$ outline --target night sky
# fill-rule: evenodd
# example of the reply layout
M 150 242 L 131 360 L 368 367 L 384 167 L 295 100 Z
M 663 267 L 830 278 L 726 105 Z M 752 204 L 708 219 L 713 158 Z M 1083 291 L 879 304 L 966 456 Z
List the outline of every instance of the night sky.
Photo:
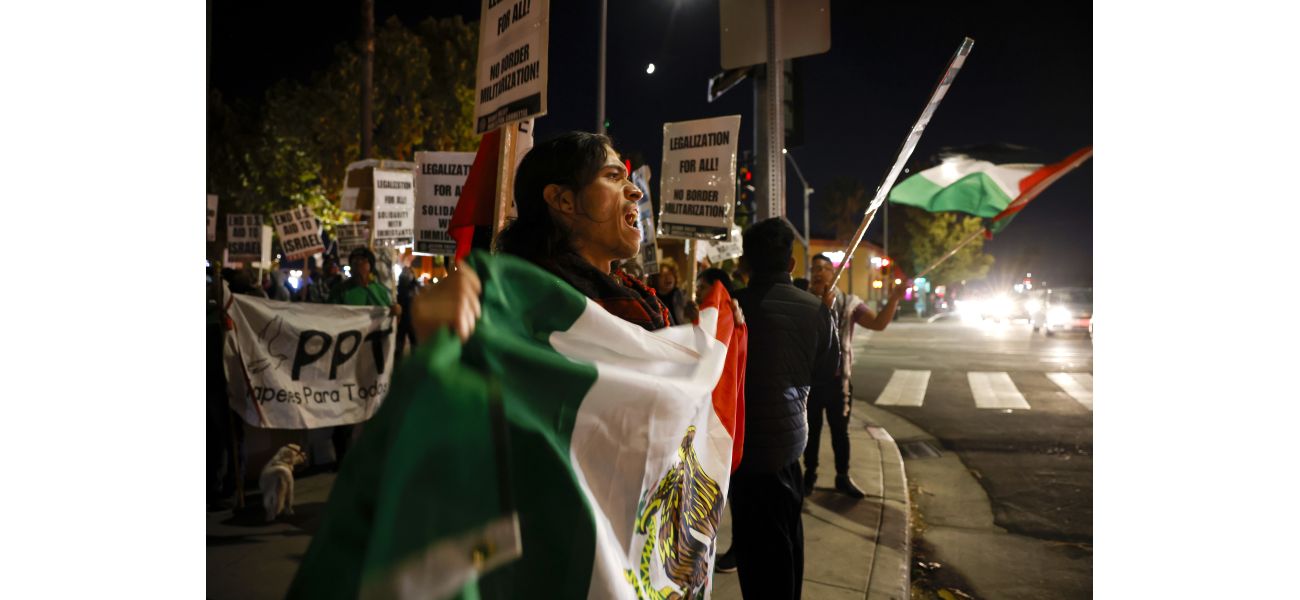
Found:
M 820 191 L 812 196 L 813 236 L 829 237 L 831 228 L 820 226 L 818 196 L 837 177 L 857 177 L 870 192 L 880 183 L 942 70 L 964 36 L 975 38 L 975 47 L 912 157 L 924 160 L 943 147 L 1005 142 L 1034 148 L 1051 163 L 1092 142 L 1092 9 L 1090 3 L 1038 3 L 1022 5 L 978 3 L 875 3 L 831 1 L 832 42 L 830 52 L 795 60 L 802 81 L 803 143 L 790 149 L 811 185 Z M 746 80 L 711 105 L 706 99 L 707 79 L 720 71 L 718 3 L 714 0 L 609 1 L 606 113 L 617 148 L 624 154 L 640 153 L 658 176 L 663 123 L 734 114 L 742 115 L 740 150 L 752 150 L 752 84 Z M 281 78 L 304 79 L 330 63 L 336 43 L 355 40 L 360 30 L 360 2 L 254 1 L 236 0 L 211 4 L 211 84 L 228 98 L 259 99 L 269 85 Z M 1028 272 L 1055 285 L 1092 285 L 1092 165 L 1090 161 L 1045 192 L 986 248 L 998 258 L 990 281 L 1009 281 Z M 539 140 L 569 129 L 595 130 L 599 2 L 554 0 L 551 7 L 549 113 L 536 121 Z M 410 27 L 429 16 L 463 15 L 467 21 L 477 21 L 480 3 L 375 0 L 377 26 L 394 14 Z M 802 228 L 802 196 L 792 169 L 787 166 L 789 218 Z M 878 244 L 883 230 L 878 217 L 866 237 Z M 657 68 L 652 75 L 644 73 L 651 61 Z

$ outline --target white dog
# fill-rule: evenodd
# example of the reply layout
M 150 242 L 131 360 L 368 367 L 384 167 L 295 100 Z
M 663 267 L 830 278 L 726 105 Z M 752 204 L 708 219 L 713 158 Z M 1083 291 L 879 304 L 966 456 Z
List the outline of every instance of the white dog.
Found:
M 271 522 L 281 513 L 293 515 L 294 482 L 293 469 L 295 465 L 305 464 L 306 455 L 297 444 L 291 443 L 279 449 L 274 456 L 265 466 L 260 473 L 259 482 L 266 514 L 266 521 Z

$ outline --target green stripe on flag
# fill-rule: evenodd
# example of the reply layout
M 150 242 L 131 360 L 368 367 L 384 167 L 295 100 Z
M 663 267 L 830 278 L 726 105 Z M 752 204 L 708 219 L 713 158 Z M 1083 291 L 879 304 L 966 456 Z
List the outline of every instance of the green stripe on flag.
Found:
M 967 175 L 947 186 L 942 186 L 925 177 L 925 171 L 910 177 L 893 188 L 889 195 L 889 200 L 897 204 L 914 206 L 930 212 L 957 211 L 981 217 L 992 217 L 1002 211 L 1013 199 L 1006 194 L 991 177 L 981 171 Z
M 395 579 L 405 566 L 489 525 L 502 515 L 489 408 L 489 394 L 499 394 L 507 424 L 509 481 L 520 527 L 524 559 L 505 564 L 460 588 L 460 596 L 585 598 L 591 584 L 596 538 L 595 515 L 580 487 L 568 450 L 579 405 L 596 380 L 596 367 L 561 356 L 547 343 L 551 333 L 569 328 L 585 310 L 588 300 L 556 277 L 518 258 L 475 253 L 468 262 L 483 282 L 482 314 L 473 337 L 463 345 L 445 330 L 398 366 L 391 390 L 346 461 L 336 481 L 322 523 L 290 588 L 290 598 L 354 598 L 364 590 L 382 595 L 398 588 Z

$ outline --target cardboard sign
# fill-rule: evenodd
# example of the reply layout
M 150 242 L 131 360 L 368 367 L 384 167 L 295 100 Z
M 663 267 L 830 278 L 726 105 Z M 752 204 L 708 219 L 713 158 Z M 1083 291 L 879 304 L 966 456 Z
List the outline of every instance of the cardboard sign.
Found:
M 664 124 L 663 161 L 660 183 L 661 204 L 658 234 L 663 237 L 715 240 L 730 239 L 734 215 L 736 176 L 736 153 L 740 115 Z
M 347 258 L 351 251 L 359 247 L 369 247 L 369 223 L 362 222 L 360 223 L 344 223 L 335 226 L 334 235 L 337 245 L 338 257 L 340 264 L 347 264 Z
M 262 239 L 263 233 L 262 216 L 257 214 L 228 214 L 227 219 L 227 241 L 226 252 L 228 261 L 237 262 L 248 262 L 257 261 L 262 258 Z
M 307 257 L 325 250 L 320 234 L 320 224 L 309 207 L 305 206 L 299 206 L 289 210 L 272 214 L 272 219 L 281 242 L 282 251 L 286 260 L 294 260 Z
M 721 240 L 710 242 L 702 241 L 696 243 L 704 247 L 705 255 L 713 265 L 720 265 L 723 261 L 743 255 L 742 236 L 739 226 L 733 226 L 731 240 Z
M 474 152 L 423 152 L 415 152 L 415 162 L 419 165 L 416 182 L 417 212 L 415 218 L 415 253 L 420 254 L 450 256 L 455 254 L 455 241 L 448 232 L 448 227 L 475 156 Z
M 476 133 L 481 134 L 512 122 L 546 114 L 546 88 L 548 73 L 549 0 L 483 0 L 481 12 L 475 106 Z
M 208 243 L 216 240 L 216 225 L 217 215 L 218 195 L 207 194 L 207 232 L 206 234 Z
M 371 221 L 374 227 L 374 243 L 376 247 L 396 247 L 409 246 L 413 243 L 415 200 L 414 175 L 409 171 L 400 171 L 375 169 L 373 177 L 374 181 L 374 215 Z
M 649 182 L 651 171 L 648 165 L 643 165 L 631 174 L 631 181 L 642 191 L 642 196 L 638 201 L 638 225 L 642 234 L 641 244 L 639 254 L 639 260 L 645 273 L 654 273 L 658 271 L 657 248 L 657 240 Z

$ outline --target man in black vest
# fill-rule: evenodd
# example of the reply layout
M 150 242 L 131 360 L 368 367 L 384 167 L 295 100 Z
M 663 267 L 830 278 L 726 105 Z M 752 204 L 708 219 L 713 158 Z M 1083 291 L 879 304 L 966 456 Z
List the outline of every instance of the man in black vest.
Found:
M 799 461 L 807 441 L 806 404 L 815 369 L 834 369 L 839 359 L 839 347 L 831 313 L 818 299 L 795 287 L 791 281 L 793 230 L 779 217 L 754 224 L 744 235 L 742 262 L 751 274 L 748 287 L 735 293 L 749 326 L 748 356 L 745 375 L 745 429 L 741 464 L 732 477 L 730 494 L 733 522 L 733 543 L 742 595 L 751 598 L 800 598 L 803 573 L 802 482 Z

